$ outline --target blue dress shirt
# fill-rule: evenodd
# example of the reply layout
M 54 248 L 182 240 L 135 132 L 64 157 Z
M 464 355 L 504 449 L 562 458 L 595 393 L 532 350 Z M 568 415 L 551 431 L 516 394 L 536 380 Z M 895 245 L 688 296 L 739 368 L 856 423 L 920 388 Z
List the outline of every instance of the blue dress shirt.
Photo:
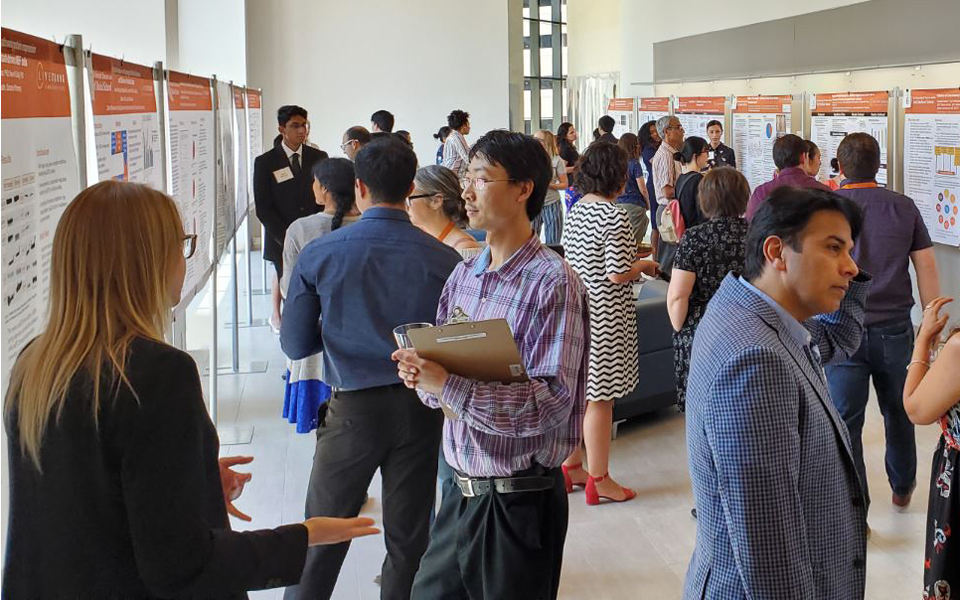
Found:
M 461 258 L 460 254 L 414 226 L 404 210 L 374 206 L 364 212 L 360 221 L 311 242 L 302 250 L 292 274 L 282 318 L 281 346 L 290 359 L 299 359 L 323 351 L 325 382 L 337 389 L 356 390 L 400 383 L 396 367 L 389 355 L 397 348 L 392 331 L 398 325 L 417 322 L 434 322 L 441 292 L 448 277 Z

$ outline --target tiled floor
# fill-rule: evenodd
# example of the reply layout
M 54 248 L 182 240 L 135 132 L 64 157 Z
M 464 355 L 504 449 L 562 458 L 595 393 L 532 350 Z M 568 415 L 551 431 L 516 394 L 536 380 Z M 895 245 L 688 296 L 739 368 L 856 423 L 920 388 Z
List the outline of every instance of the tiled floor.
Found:
M 686 461 L 683 416 L 668 411 L 624 424 L 612 448 L 611 470 L 619 480 L 637 490 L 638 499 L 624 504 L 586 507 L 582 492 L 572 495 L 569 526 L 560 596 L 566 599 L 602 600 L 619 598 L 667 600 L 680 597 L 685 570 L 695 541 L 695 523 L 688 512 L 692 504 Z M 223 447 L 222 455 L 244 454 L 256 457 L 250 468 L 254 478 L 236 505 L 255 519 L 251 524 L 232 522 L 237 529 L 258 529 L 301 520 L 315 439 L 312 435 L 298 435 L 281 417 L 284 363 L 277 338 L 266 328 L 240 330 L 241 360 L 269 360 L 268 372 L 260 374 L 220 376 L 220 429 L 254 426 L 256 432 L 250 445 Z M 870 404 L 864 438 L 873 502 L 869 520 L 873 533 L 869 543 L 867 598 L 874 600 L 901 600 L 920 597 L 928 474 L 938 431 L 935 427 L 918 428 L 918 488 L 909 510 L 900 514 L 891 508 L 883 465 L 883 423 L 874 403 Z M 385 553 L 382 535 L 355 541 L 343 567 L 334 599 L 378 599 L 380 590 L 373 582 Z M 200 344 L 209 328 L 209 310 L 201 308 L 189 323 L 191 344 Z M 380 521 L 379 478 L 370 487 L 371 500 L 362 512 Z M 220 364 L 229 363 L 230 338 L 222 328 Z M 266 316 L 268 297 L 255 295 L 255 316 Z M 281 598 L 279 589 L 251 594 L 257 600 Z M 227 301 L 221 299 L 221 321 L 229 311 Z

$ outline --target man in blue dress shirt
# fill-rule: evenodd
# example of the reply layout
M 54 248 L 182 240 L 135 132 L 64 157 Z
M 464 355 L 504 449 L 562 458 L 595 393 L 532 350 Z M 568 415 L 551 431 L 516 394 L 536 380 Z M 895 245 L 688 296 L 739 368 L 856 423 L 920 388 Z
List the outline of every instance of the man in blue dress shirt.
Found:
M 443 413 L 423 405 L 415 392 L 402 385 L 390 354 L 397 348 L 392 332 L 399 324 L 434 321 L 443 285 L 461 258 L 456 251 L 413 226 L 405 210 L 405 199 L 411 193 L 418 160 L 410 147 L 389 136 L 364 145 L 355 158 L 357 205 L 364 214 L 359 222 L 311 242 L 302 250 L 292 275 L 282 319 L 281 342 L 285 354 L 295 360 L 323 351 L 325 381 L 335 390 L 319 432 L 306 502 L 307 516 L 355 516 L 359 511 L 374 473 L 379 468 L 382 474 L 383 522 L 387 552 L 382 571 L 382 598 L 406 599 L 429 538 L 429 518 L 432 510 Z M 284 598 L 330 598 L 350 543 L 310 548 L 299 587 L 288 588 Z

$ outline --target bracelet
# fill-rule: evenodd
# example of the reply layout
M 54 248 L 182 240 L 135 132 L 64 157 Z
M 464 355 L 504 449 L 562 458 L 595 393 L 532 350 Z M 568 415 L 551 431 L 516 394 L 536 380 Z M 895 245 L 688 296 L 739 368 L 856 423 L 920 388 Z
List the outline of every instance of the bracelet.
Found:
M 930 362 L 922 360 L 912 360 L 909 364 L 908 362 L 907 369 L 908 369 L 914 364 L 921 364 L 925 365 L 929 370 L 930 366 Z

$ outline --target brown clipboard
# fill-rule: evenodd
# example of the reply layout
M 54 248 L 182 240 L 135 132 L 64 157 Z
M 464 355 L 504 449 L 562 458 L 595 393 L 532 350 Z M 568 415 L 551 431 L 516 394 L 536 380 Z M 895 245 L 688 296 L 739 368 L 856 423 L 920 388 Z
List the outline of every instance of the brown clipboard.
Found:
M 422 358 L 438 363 L 450 373 L 479 381 L 509 383 L 529 381 L 515 341 L 505 318 L 474 322 L 468 322 L 410 330 L 408 334 L 418 355 Z

